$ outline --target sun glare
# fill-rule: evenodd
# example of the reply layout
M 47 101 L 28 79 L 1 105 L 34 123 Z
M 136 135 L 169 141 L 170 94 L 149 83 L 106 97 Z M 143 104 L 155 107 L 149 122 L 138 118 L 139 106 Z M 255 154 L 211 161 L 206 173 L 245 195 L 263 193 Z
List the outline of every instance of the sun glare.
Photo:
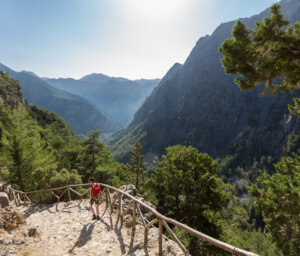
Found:
M 144 17 L 145 18 L 164 18 L 175 15 L 180 14 L 184 7 L 188 2 L 189 1 L 183 0 L 125 0 L 124 3 L 126 7 L 131 9 L 136 15 L 140 15 Z

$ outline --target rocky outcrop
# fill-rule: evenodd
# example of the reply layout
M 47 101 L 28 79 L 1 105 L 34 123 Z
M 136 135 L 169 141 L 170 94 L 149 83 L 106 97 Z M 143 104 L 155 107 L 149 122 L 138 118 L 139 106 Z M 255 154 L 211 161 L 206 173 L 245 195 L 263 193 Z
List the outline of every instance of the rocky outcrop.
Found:
M 0 192 L 0 207 L 3 208 L 8 207 L 9 205 L 9 198 L 7 194 L 8 193 L 2 192 Z
M 11 79 L 8 74 L 1 71 L 0 72 L 0 105 L 5 104 L 13 108 L 19 105 L 20 104 L 25 104 L 25 100 L 23 99 L 21 91 L 21 87 L 18 81 Z
M 1 215 L 0 223 L 2 229 L 10 231 L 18 227 L 18 225 L 22 224 L 24 221 L 24 216 L 21 212 L 10 206 L 11 207 L 1 208 L 0 209 L 0 217 Z

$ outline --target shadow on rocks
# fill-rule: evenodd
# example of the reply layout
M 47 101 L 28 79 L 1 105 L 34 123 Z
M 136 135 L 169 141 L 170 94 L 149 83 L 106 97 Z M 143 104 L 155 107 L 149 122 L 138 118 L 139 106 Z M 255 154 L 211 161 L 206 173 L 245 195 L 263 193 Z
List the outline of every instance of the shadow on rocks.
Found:
M 96 223 L 96 221 L 92 223 L 84 225 L 78 238 L 74 245 L 69 251 L 71 254 L 75 248 L 78 247 L 83 247 L 86 243 L 92 239 L 92 235 L 95 223 Z

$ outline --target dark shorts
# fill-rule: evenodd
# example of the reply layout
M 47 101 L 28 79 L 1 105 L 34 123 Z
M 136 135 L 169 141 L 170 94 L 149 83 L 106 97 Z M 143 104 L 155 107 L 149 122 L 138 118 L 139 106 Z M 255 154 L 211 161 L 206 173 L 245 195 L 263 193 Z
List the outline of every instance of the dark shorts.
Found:
M 98 205 L 100 204 L 100 200 L 96 198 L 92 198 L 91 200 L 90 198 L 90 203 L 92 206 L 95 202 L 96 205 Z

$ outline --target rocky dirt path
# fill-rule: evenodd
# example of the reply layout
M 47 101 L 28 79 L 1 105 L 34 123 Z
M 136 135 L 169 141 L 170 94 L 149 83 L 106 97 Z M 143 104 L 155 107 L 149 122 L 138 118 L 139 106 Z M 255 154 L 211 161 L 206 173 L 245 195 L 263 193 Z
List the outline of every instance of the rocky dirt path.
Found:
M 87 255 L 99 256 L 108 255 L 112 256 L 129 255 L 157 255 L 158 247 L 158 232 L 157 228 L 151 228 L 149 232 L 148 246 L 144 247 L 144 228 L 141 224 L 137 224 L 135 231 L 126 223 L 126 219 L 131 219 L 125 217 L 125 222 L 122 228 L 120 226 L 120 221 L 117 213 L 110 215 L 110 209 L 106 207 L 105 201 L 100 206 L 100 221 L 91 220 L 91 215 L 89 208 L 88 200 L 83 200 L 80 204 L 79 201 L 73 201 L 67 206 L 63 203 L 34 207 L 21 207 L 17 208 L 24 213 L 26 223 L 26 227 L 37 227 L 37 234 L 33 237 L 23 236 L 24 242 L 18 245 L 6 245 L 5 251 L 8 252 L 9 249 L 15 253 L 10 255 L 35 256 L 60 256 Z M 178 246 L 172 241 L 164 241 L 164 255 L 182 255 Z M 11 236 L 17 236 L 12 233 Z M 23 234 L 27 233 L 23 231 Z

